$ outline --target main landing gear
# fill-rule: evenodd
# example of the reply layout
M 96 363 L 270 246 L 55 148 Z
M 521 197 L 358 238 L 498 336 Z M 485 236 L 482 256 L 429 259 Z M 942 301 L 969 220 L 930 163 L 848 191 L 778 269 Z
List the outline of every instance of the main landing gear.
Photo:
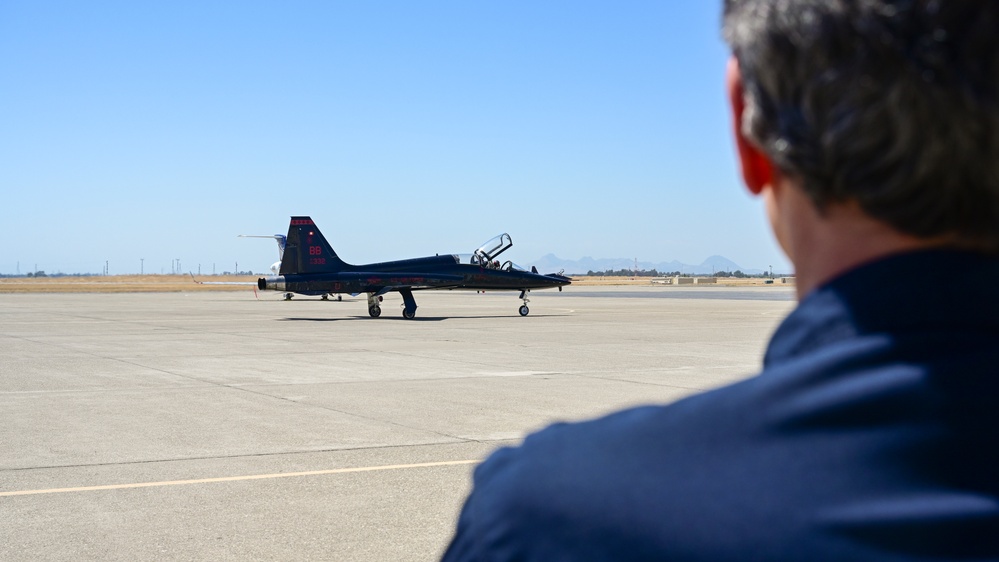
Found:
M 381 309 L 379 303 L 382 302 L 383 298 L 382 296 L 377 296 L 373 294 L 368 294 L 369 315 L 373 318 L 378 318 L 381 314 Z
M 399 291 L 402 296 L 404 301 L 402 315 L 406 319 L 415 319 L 417 306 L 411 290 L 405 289 Z M 378 318 L 381 314 L 381 309 L 380 304 L 383 300 L 382 296 L 370 292 L 368 296 L 369 314 L 372 318 Z
M 524 303 L 519 309 L 519 313 L 522 317 L 529 315 L 529 308 L 526 303 L 530 302 L 526 296 L 528 290 L 523 290 L 520 296 Z
M 411 290 L 409 289 L 401 289 L 400 293 L 404 300 L 402 316 L 406 319 L 414 319 L 415 317 L 417 306 Z

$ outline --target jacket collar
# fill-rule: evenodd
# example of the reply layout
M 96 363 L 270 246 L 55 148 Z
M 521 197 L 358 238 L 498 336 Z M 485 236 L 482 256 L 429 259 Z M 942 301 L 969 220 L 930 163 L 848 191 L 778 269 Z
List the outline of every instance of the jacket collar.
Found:
M 949 250 L 929 250 L 895 255 L 855 268 L 821 286 L 805 297 L 779 327 L 770 341 L 764 360 L 765 367 L 815 350 L 837 342 L 868 334 L 947 333 L 957 331 L 994 333 L 999 344 L 999 257 Z

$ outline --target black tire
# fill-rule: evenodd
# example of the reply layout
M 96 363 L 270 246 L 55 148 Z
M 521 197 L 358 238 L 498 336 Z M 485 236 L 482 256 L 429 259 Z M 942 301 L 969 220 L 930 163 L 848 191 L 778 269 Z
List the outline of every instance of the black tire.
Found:
M 522 316 L 526 316 L 529 314 L 529 310 L 528 306 L 524 305 L 522 305 L 519 310 L 520 315 Z
M 414 310 L 404 309 L 403 312 L 403 317 L 407 319 L 411 319 L 415 318 L 416 311 Z
M 381 308 L 378 306 L 371 306 L 373 307 L 369 307 L 369 315 L 373 318 L 378 318 L 381 314 Z

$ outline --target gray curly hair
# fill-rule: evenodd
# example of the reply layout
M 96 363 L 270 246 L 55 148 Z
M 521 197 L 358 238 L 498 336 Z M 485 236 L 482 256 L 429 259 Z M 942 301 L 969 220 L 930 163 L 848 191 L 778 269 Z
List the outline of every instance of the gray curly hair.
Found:
M 988 0 L 725 0 L 723 34 L 741 68 L 746 105 L 741 130 L 785 172 L 796 179 L 820 211 L 833 202 L 856 201 L 867 214 L 903 232 L 924 238 L 953 237 L 962 245 L 999 251 L 999 2 Z

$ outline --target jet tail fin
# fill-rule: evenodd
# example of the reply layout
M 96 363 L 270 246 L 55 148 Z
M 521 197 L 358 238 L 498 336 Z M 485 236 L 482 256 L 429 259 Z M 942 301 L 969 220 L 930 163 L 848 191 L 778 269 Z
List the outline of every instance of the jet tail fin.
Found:
M 285 242 L 285 248 L 279 275 L 309 273 L 336 273 L 350 266 L 340 259 L 309 216 L 292 216 Z

